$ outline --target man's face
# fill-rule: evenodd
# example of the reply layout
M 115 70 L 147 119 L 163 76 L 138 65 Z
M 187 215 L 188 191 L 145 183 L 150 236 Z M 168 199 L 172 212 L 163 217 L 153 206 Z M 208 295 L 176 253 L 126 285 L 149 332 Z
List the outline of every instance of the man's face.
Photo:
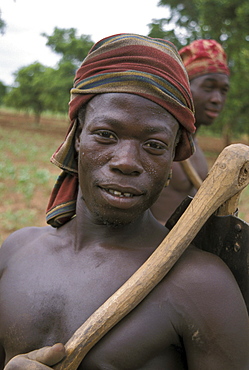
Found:
M 211 125 L 218 116 L 223 108 L 229 88 L 229 80 L 227 75 L 219 73 L 213 73 L 194 78 L 190 83 L 195 108 L 196 126 L 199 127 L 202 125 Z
M 76 147 L 79 157 L 79 181 L 82 194 L 90 216 L 93 217 L 94 222 L 119 225 L 130 223 L 152 205 L 159 195 L 166 182 L 174 155 L 175 141 L 179 126 L 177 120 L 163 108 L 155 103 L 137 95 L 122 93 L 108 93 L 95 96 L 87 105 L 85 119 L 82 130 L 76 142 Z

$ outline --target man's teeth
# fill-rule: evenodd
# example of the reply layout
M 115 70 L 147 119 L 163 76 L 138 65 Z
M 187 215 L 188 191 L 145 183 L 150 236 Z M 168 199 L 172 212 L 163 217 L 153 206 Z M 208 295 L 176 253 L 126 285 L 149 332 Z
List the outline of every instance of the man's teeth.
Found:
M 129 193 L 125 192 L 127 193 L 123 193 L 119 191 L 111 189 L 108 189 L 108 192 L 116 196 L 123 197 L 133 197 L 133 194 Z

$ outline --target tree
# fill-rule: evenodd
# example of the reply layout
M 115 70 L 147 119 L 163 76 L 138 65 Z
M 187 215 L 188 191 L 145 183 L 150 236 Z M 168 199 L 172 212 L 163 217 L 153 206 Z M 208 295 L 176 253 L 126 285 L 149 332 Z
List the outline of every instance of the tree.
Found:
M 43 34 L 48 40 L 47 45 L 51 47 L 54 52 L 61 54 L 61 58 L 56 68 L 46 67 L 40 63 L 36 62 L 26 67 L 19 69 L 15 74 L 15 85 L 6 96 L 5 101 L 6 105 L 21 109 L 31 109 L 35 114 L 37 123 L 39 123 L 42 112 L 48 110 L 55 112 L 66 113 L 68 109 L 68 104 L 70 97 L 70 89 L 71 89 L 75 72 L 93 44 L 89 36 L 83 35 L 76 37 L 76 30 L 72 28 L 68 30 L 64 29 L 55 28 L 54 33 L 50 36 Z
M 51 47 L 53 51 L 61 55 L 61 58 L 56 69 L 52 72 L 51 70 L 48 78 L 49 84 L 49 92 L 45 98 L 47 102 L 49 109 L 55 112 L 65 112 L 68 108 L 68 102 L 70 98 L 70 94 L 69 93 L 72 86 L 74 76 L 76 71 L 94 43 L 91 39 L 89 35 L 83 35 L 77 36 L 77 30 L 73 28 L 67 29 L 60 29 L 55 27 L 52 35 L 50 36 L 44 33 L 42 35 L 47 38 L 47 46 Z
M 45 104 L 47 110 L 54 112 L 67 113 L 68 109 L 68 103 L 70 99 L 70 90 L 72 86 L 73 77 L 75 73 L 75 68 L 70 61 L 63 61 L 59 63 L 59 64 L 57 69 L 47 69 L 44 74 L 44 80 L 46 87 L 43 91 L 42 97 Z
M 89 50 L 93 44 L 94 44 L 89 35 L 83 35 L 77 36 L 77 30 L 74 28 L 66 29 L 62 29 L 55 27 L 52 35 L 50 36 L 45 33 L 42 34 L 42 36 L 47 37 L 47 41 L 46 45 L 50 47 L 55 52 L 61 55 L 63 60 L 65 61 L 67 60 L 76 65 L 83 61 Z
M 45 73 L 48 73 L 48 68 L 37 62 L 36 62 L 26 67 L 20 68 L 15 74 L 15 83 L 16 87 L 13 87 L 10 92 L 6 96 L 5 101 L 6 105 L 11 106 L 18 109 L 32 110 L 35 115 L 35 122 L 39 124 L 41 114 L 46 108 L 46 103 L 44 100 L 44 96 L 46 93 L 47 86 L 44 77 Z
M 3 100 L 7 92 L 7 87 L 1 80 L 0 83 L 0 106 L 3 102 Z
M 167 7 L 168 15 L 161 19 L 153 19 L 150 28 L 149 36 L 166 38 L 173 42 L 179 48 L 199 38 L 214 39 L 221 43 L 227 53 L 231 75 L 231 89 L 229 93 L 225 109 L 218 123 L 212 126 L 212 130 L 228 132 L 249 133 L 249 126 L 247 117 L 249 116 L 249 107 L 247 99 L 249 88 L 249 66 L 248 62 L 249 52 L 249 4 L 248 0 L 221 0 L 218 4 L 216 0 L 184 0 L 177 2 L 174 0 L 160 0 L 158 6 Z
M 3 34 L 4 34 L 6 26 L 6 22 L 2 19 L 2 13 L 0 9 L 0 33 Z

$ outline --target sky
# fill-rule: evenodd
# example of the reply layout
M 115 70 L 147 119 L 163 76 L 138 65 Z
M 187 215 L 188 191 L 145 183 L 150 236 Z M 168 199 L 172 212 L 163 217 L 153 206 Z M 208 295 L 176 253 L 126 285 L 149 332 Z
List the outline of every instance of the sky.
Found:
M 46 45 L 47 37 L 41 36 L 41 32 L 51 36 L 55 27 L 68 29 L 75 28 L 79 37 L 82 34 L 91 36 L 92 41 L 96 42 L 105 37 L 118 33 L 135 33 L 143 35 L 147 35 L 149 31 L 148 24 L 154 19 L 159 19 L 167 16 L 167 8 L 156 6 L 160 0 L 63 0 L 1 0 L 0 5 L 1 17 L 6 23 L 5 33 L 0 36 L 0 81 L 7 85 L 13 84 L 14 80 L 13 73 L 22 67 L 27 66 L 37 61 L 46 66 L 55 67 L 60 57 Z

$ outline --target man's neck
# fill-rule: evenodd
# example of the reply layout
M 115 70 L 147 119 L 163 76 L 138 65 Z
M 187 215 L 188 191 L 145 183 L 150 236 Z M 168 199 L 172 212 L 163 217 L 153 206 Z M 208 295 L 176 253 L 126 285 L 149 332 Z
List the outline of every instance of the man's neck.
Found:
M 74 219 L 74 231 L 76 239 L 75 244 L 75 249 L 80 250 L 86 246 L 95 245 L 100 245 L 107 246 L 110 248 L 121 248 L 128 249 L 153 247 L 158 245 L 167 233 L 167 229 L 158 223 L 152 215 L 150 210 L 146 211 L 132 222 L 124 225 L 117 225 L 102 223 L 92 217 L 84 202 L 84 201 L 78 199 L 77 204 L 75 221 Z

